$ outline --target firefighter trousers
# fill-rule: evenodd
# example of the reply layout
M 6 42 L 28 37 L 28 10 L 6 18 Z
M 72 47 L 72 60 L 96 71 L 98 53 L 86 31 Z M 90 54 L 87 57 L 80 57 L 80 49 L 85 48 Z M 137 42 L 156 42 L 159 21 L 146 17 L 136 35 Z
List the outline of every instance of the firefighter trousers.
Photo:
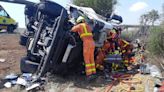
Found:
M 93 40 L 87 40 L 83 41 L 83 54 L 85 63 L 85 67 L 86 75 L 88 76 L 94 74 L 96 74 L 96 69 L 95 65 L 94 56 L 95 44 Z

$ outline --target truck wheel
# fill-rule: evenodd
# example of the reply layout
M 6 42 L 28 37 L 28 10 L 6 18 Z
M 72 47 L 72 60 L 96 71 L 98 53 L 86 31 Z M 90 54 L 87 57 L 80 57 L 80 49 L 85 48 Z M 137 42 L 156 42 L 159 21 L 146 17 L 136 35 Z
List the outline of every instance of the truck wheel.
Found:
M 11 26 L 7 26 L 7 32 L 9 33 L 13 33 L 14 31 L 14 26 L 10 25 Z
M 28 57 L 23 57 L 20 62 L 20 69 L 22 73 L 35 73 L 38 67 L 38 64 L 29 60 Z

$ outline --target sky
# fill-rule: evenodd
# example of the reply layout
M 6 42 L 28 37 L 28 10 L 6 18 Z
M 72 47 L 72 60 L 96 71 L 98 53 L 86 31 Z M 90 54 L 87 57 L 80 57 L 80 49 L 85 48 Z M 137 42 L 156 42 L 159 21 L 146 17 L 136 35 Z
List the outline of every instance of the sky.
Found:
M 119 0 L 115 10 L 115 13 L 120 15 L 122 16 L 124 21 L 123 24 L 139 24 L 139 19 L 141 15 L 150 11 L 153 9 L 158 10 L 159 13 L 162 13 L 162 4 L 164 4 L 164 0 Z
M 162 9 L 162 5 L 164 2 L 164 0 L 118 0 L 118 4 L 116 6 L 114 10 L 115 13 L 123 17 L 123 24 L 139 24 L 139 20 L 140 16 L 141 15 L 153 9 L 158 10 L 161 14 Z M 23 5 L 15 4 L 0 2 L 0 5 L 2 5 L 12 18 L 16 20 L 19 24 L 19 27 L 25 27 L 24 11 L 24 7 L 26 6 Z M 70 2 L 69 0 L 51 0 L 54 1 L 64 6 L 66 6 L 67 3 L 71 3 Z M 34 2 L 39 2 L 39 0 L 28 0 Z

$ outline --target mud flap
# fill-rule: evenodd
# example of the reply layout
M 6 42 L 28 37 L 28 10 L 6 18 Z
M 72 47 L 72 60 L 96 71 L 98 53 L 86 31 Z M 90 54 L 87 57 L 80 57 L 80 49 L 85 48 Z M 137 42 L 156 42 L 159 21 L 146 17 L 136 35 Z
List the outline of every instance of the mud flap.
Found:
M 20 62 L 20 69 L 22 73 L 35 73 L 39 64 L 31 61 L 27 58 L 29 57 L 23 57 Z
M 23 34 L 23 35 L 20 36 L 20 39 L 19 44 L 23 46 L 27 46 L 26 45 L 28 38 L 28 36 L 27 36 Z

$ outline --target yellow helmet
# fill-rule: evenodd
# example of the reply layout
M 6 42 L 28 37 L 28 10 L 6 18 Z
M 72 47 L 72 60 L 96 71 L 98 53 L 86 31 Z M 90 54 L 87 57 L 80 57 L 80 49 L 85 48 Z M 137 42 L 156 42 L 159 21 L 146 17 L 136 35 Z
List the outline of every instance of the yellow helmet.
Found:
M 85 18 L 81 16 L 79 16 L 76 21 L 78 23 L 83 22 L 81 21 L 85 20 Z

